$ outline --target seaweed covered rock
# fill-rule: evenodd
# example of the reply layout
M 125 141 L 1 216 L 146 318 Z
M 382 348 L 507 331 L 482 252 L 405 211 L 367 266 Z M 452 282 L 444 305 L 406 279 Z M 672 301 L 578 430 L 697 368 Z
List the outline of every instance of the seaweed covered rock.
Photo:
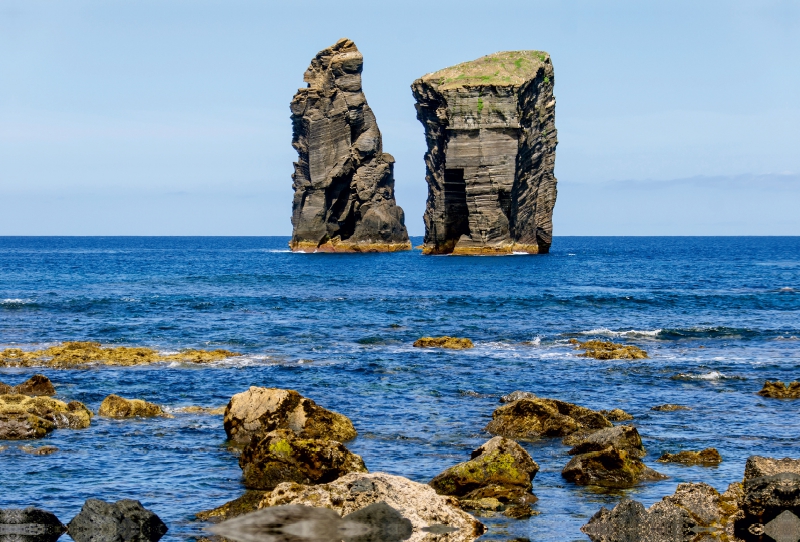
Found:
M 428 197 L 424 220 L 425 225 L 424 254 L 475 254 L 548 253 L 552 240 L 552 214 L 556 199 L 555 154 L 557 139 L 555 124 L 554 72 L 549 54 L 541 51 L 512 51 L 496 53 L 425 75 L 412 83 L 412 91 L 416 101 L 417 117 L 425 129 L 427 152 L 425 156 Z
M 0 395 L 13 394 L 31 396 L 53 396 L 56 392 L 54 387 L 51 382 L 46 376 L 40 374 L 36 374 L 27 380 L 17 385 L 13 386 L 0 382 Z
M 167 532 L 168 528 L 156 514 L 144 508 L 139 501 L 127 499 L 120 500 L 114 503 L 110 503 L 95 499 L 88 499 L 84 504 L 79 514 L 67 524 L 68 535 L 76 542 L 156 542 Z
M 590 452 L 574 456 L 562 471 L 562 475 L 565 479 L 578 485 L 591 485 L 615 488 L 628 488 L 644 481 L 653 481 L 665 479 L 665 476 L 649 468 L 640 460 L 626 451 L 610 446 L 602 450 Z
M 292 145 L 298 153 L 298 161 L 294 164 L 292 217 L 293 231 L 290 246 L 294 251 L 317 252 L 391 252 L 411 249 L 402 210 L 395 202 L 393 169 L 394 157 L 383 152 L 381 134 L 374 115 L 366 101 L 361 84 L 363 57 L 351 39 L 341 39 L 334 45 L 318 53 L 303 76 L 308 88 L 298 89 L 291 103 L 293 134 Z
M 23 509 L 0 509 L 0 540 L 11 542 L 55 542 L 67 529 L 54 514 L 37 508 L 30 507 Z
M 243 471 L 244 483 L 248 489 L 269 490 L 284 482 L 292 482 L 310 484 L 317 484 L 330 482 L 348 473 L 357 472 L 368 472 L 361 457 L 349 451 L 344 445 L 337 441 L 298 437 L 292 430 L 280 429 L 261 435 L 255 436 L 245 448 L 239 459 L 239 464 Z
M 241 443 L 248 443 L 253 435 L 278 429 L 290 429 L 302 438 L 325 439 L 346 442 L 356 437 L 357 433 L 350 419 L 343 415 L 318 406 L 313 400 L 305 398 L 295 391 L 285 389 L 252 387 L 246 391 L 233 396 L 225 410 L 223 425 L 229 439 Z
M 412 527 L 410 542 L 420 542 L 434 539 L 437 531 L 443 537 L 435 539 L 450 542 L 471 542 L 485 532 L 484 525 L 460 508 L 455 498 L 439 495 L 428 485 L 415 482 L 403 477 L 380 473 L 350 473 L 330 483 L 321 485 L 304 485 L 292 483 L 279 484 L 259 507 L 298 504 L 329 508 L 344 516 L 382 501 L 411 521 Z
M 413 344 L 414 347 L 428 347 L 454 349 L 470 349 L 474 346 L 471 340 L 467 338 L 461 338 L 446 336 L 440 337 L 423 337 L 417 340 Z
M 713 465 L 717 465 L 722 462 L 722 458 L 718 451 L 714 448 L 708 448 L 698 451 L 692 451 L 684 450 L 675 454 L 667 453 L 663 453 L 657 461 L 665 463 L 678 463 L 690 465 L 703 465 L 708 466 Z
M 470 460 L 456 465 L 447 469 L 428 482 L 439 494 L 452 496 L 471 501 L 489 498 L 496 499 L 502 503 L 515 503 L 527 496 L 531 496 L 531 483 L 540 467 L 519 444 L 503 437 L 494 437 L 472 452 Z
M 128 399 L 112 394 L 103 400 L 98 411 L 99 416 L 114 418 L 148 417 L 165 416 L 164 412 L 160 406 L 140 399 Z
M 620 450 L 624 450 L 634 457 L 640 458 L 646 455 L 641 438 L 636 427 L 629 425 L 621 425 L 588 433 L 580 432 L 569 435 L 562 440 L 564 444 L 574 446 L 569 450 L 568 455 L 577 455 L 590 452 L 599 451 L 611 446 Z
M 644 359 L 648 358 L 647 352 L 638 347 L 631 345 L 626 345 L 605 341 L 593 340 L 582 342 L 572 339 L 571 343 L 577 345 L 576 348 L 585 350 L 584 354 L 579 354 L 579 357 L 588 357 L 600 360 L 608 360 L 621 359 L 625 360 Z
M 90 426 L 92 416 L 91 412 L 82 403 L 75 401 L 67 403 L 48 397 L 30 397 L 23 395 L 1 395 L 0 400 L 0 439 L 7 440 L 17 440 L 41 438 L 58 428 L 82 429 Z
M 492 420 L 485 428 L 489 433 L 516 439 L 534 439 L 542 437 L 562 437 L 580 430 L 597 430 L 613 426 L 601 413 L 570 403 L 553 399 L 539 398 L 534 399 L 521 399 L 497 408 L 492 415 Z
M 769 398 L 788 399 L 796 399 L 800 398 L 800 382 L 794 381 L 787 384 L 780 381 L 766 381 L 761 391 L 758 392 L 758 395 Z

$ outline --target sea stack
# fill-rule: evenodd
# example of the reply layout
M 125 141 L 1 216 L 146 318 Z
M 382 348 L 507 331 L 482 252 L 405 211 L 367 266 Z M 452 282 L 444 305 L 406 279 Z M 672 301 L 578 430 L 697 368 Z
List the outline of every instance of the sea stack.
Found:
M 318 53 L 303 76 L 308 88 L 300 88 L 291 102 L 293 130 L 293 146 L 298 152 L 298 160 L 294 165 L 293 184 L 294 192 L 292 222 L 294 231 L 289 245 L 294 252 L 389 252 L 409 250 L 411 246 L 404 222 L 404 212 L 395 202 L 393 170 L 394 159 L 390 154 L 382 152 L 382 141 L 375 117 L 362 92 L 361 75 L 364 58 L 350 39 L 341 39 L 334 45 Z
M 428 150 L 425 156 L 428 197 L 424 219 L 426 230 L 423 250 L 425 254 L 470 254 L 481 255 L 521 253 L 539 254 L 548 253 L 552 239 L 552 214 L 556 198 L 556 181 L 554 170 L 557 136 L 555 125 L 554 71 L 549 54 L 539 51 L 514 51 L 496 53 L 423 76 L 412 84 L 418 118 L 424 126 Z

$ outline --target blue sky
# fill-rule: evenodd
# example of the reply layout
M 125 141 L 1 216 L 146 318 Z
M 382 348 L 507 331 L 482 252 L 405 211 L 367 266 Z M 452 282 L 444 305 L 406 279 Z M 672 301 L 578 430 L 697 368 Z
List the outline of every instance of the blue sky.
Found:
M 421 235 L 425 198 L 423 129 L 416 118 L 409 84 L 425 73 L 500 50 L 537 49 L 551 52 L 555 69 L 556 122 L 559 133 L 556 168 L 560 191 L 554 218 L 556 235 L 800 235 L 800 3 L 794 1 L 544 2 L 403 1 L 383 2 L 144 0 L 0 1 L 0 235 L 290 235 L 292 151 L 289 103 L 312 56 L 342 37 L 352 38 L 365 56 L 363 87 L 383 134 L 385 151 L 395 155 L 397 197 L 411 235 Z

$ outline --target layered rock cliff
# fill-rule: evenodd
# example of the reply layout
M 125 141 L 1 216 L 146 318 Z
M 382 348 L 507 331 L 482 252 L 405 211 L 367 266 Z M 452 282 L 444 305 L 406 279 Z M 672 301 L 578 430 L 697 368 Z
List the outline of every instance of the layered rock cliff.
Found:
M 555 154 L 557 139 L 555 124 L 554 74 L 550 55 L 535 50 L 497 53 L 426 75 L 412 83 L 418 117 L 425 129 L 428 151 L 425 156 L 428 197 L 424 220 L 426 228 L 424 254 L 505 254 L 514 252 L 547 253 L 552 242 L 552 214 L 556 199 Z
M 308 87 L 299 89 L 291 103 L 293 130 L 293 146 L 298 152 L 298 160 L 294 165 L 293 233 L 290 245 L 293 251 L 367 252 L 407 250 L 411 248 L 401 208 L 395 204 L 393 169 L 394 159 L 390 154 L 382 152 L 382 139 L 373 112 L 367 104 L 361 85 L 363 57 L 351 40 L 341 39 L 334 45 L 317 54 L 303 77 Z

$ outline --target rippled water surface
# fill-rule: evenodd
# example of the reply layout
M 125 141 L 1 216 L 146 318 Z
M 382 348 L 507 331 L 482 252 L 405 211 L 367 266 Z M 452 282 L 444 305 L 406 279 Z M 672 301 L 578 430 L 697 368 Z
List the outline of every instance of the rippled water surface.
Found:
M 566 483 L 559 474 L 569 458 L 558 439 L 524 444 L 542 468 L 534 481 L 538 515 L 523 521 L 489 518 L 487 539 L 588 540 L 578 529 L 602 505 L 611 506 L 626 494 L 649 505 L 672 492 L 680 481 L 705 481 L 721 489 L 740 478 L 749 454 L 800 457 L 800 402 L 764 399 L 756 395 L 765 379 L 800 380 L 800 238 L 556 238 L 551 255 L 496 257 L 424 257 L 419 253 L 360 255 L 305 255 L 286 252 L 287 238 L 260 238 L 0 238 L 0 347 L 34 348 L 69 340 L 93 340 L 108 344 L 150 346 L 166 352 L 190 347 L 235 349 L 247 356 L 207 366 L 161 365 L 144 367 L 56 370 L 0 368 L 0 380 L 13 385 L 40 371 L 54 381 L 60 399 L 82 401 L 95 410 L 108 393 L 141 398 L 175 409 L 187 405 L 220 406 L 251 385 L 291 388 L 353 419 L 360 436 L 347 447 L 362 456 L 371 471 L 385 471 L 425 482 L 445 468 L 469 458 L 469 452 L 490 437 L 483 430 L 501 394 L 520 389 L 598 409 L 620 407 L 632 413 L 649 453 L 644 461 L 671 478 L 625 491 L 599 492 Z M 193 514 L 238 497 L 243 489 L 236 457 L 226 449 L 221 417 L 176 413 L 175 418 L 115 421 L 96 417 L 88 430 L 58 430 L 37 444 L 55 444 L 61 451 L 46 457 L 25 455 L 14 442 L 0 456 L 0 507 L 40 506 L 69 521 L 87 498 L 137 498 L 171 526 L 165 541 L 200 536 L 203 525 L 193 521 Z M 650 360 L 598 361 L 577 357 L 569 338 L 610 338 L 647 349 Z M 716 446 L 725 460 L 717 469 L 654 463 L 660 452 Z M 477 347 L 467 351 L 420 350 L 410 346 L 421 335 L 469 336 Z M 692 406 L 692 411 L 658 412 L 649 409 L 664 402 Z

